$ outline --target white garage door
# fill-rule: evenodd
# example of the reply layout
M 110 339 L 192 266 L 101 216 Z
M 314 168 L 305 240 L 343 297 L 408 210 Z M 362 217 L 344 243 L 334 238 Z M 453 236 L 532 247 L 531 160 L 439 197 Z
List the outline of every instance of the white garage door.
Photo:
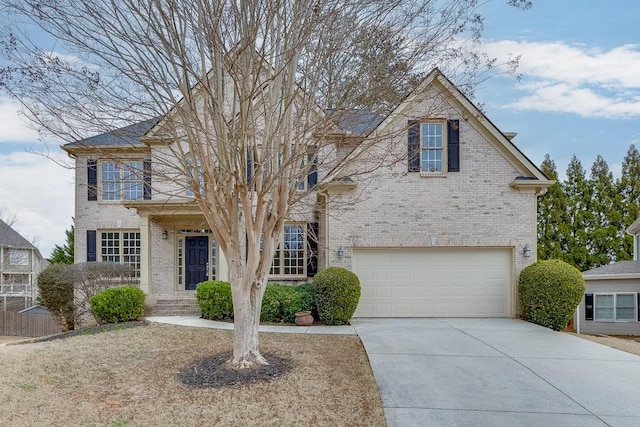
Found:
M 362 294 L 355 317 L 508 317 L 510 312 L 511 282 L 511 250 L 507 248 L 452 249 L 448 248 L 387 248 L 383 249 L 355 249 L 353 255 L 353 271 L 361 278 Z

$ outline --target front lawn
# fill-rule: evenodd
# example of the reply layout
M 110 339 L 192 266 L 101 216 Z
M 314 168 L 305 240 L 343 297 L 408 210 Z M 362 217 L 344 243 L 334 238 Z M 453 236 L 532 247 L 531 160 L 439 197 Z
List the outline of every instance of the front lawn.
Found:
M 251 385 L 216 388 L 198 388 L 184 385 L 178 377 L 178 373 L 193 362 L 214 354 L 231 350 L 232 333 L 228 331 L 153 324 L 148 326 L 113 330 L 91 335 L 79 335 L 52 341 L 0 347 L 0 396 L 4 407 L 0 414 L 0 425 L 46 426 L 184 426 L 207 425 L 225 426 L 264 425 L 284 426 L 303 425 L 381 426 L 385 424 L 381 400 L 365 352 L 357 336 L 284 334 L 264 333 L 260 335 L 262 351 L 291 359 L 294 365 L 291 371 L 268 382 Z

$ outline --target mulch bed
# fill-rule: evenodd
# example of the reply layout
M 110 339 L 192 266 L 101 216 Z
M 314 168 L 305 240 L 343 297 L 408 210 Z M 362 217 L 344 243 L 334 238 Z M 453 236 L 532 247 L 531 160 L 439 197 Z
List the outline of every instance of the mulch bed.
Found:
M 188 366 L 182 371 L 178 375 L 179 380 L 186 385 L 203 388 L 219 388 L 231 386 L 238 386 L 249 385 L 269 381 L 281 377 L 293 369 L 293 364 L 292 360 L 277 355 L 273 353 L 263 353 L 263 355 L 268 361 L 270 365 L 260 365 L 256 368 L 244 369 L 234 369 L 227 362 L 231 357 L 231 352 L 226 352 L 213 355 L 199 360 Z

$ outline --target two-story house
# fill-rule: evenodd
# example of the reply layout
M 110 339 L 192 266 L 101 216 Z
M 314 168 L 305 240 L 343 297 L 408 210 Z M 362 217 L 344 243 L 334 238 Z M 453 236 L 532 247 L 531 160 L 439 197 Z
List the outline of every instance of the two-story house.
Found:
M 339 169 L 321 168 L 308 178 L 314 189 L 311 206 L 294 210 L 282 233 L 282 243 L 273 261 L 271 282 L 304 282 L 324 266 L 342 266 L 354 271 L 361 279 L 362 296 L 355 316 L 411 316 L 515 317 L 516 313 L 516 285 L 519 272 L 536 259 L 536 197 L 552 183 L 509 139 L 514 135 L 502 133 L 438 69 L 431 72 L 419 88 L 386 117 L 361 122 L 339 123 L 346 138 L 353 137 L 354 143 L 342 145 L 334 151 L 340 156 L 358 156 L 365 145 L 356 142 L 382 135 L 393 135 L 377 146 L 403 160 L 368 173 L 359 173 L 355 165 Z M 112 261 L 131 265 L 139 275 L 141 287 L 152 301 L 166 295 L 188 294 L 202 279 L 228 279 L 226 260 L 188 190 L 153 191 L 162 185 L 153 171 L 152 159 L 166 157 L 168 143 L 153 140 L 158 121 L 147 121 L 62 146 L 76 161 L 76 261 Z
M 3 309 L 7 310 L 8 299 L 24 299 L 24 306 L 34 302 L 37 294 L 37 277 L 41 270 L 46 266 L 46 262 L 37 248 L 5 222 L 0 219 L 0 295 L 3 301 Z

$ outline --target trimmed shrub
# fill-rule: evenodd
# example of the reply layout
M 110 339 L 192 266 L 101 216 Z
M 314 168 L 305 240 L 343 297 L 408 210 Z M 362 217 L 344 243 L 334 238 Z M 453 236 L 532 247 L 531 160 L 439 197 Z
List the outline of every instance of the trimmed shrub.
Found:
M 282 307 L 281 306 L 283 321 L 291 324 L 295 322 L 295 313 L 303 311 L 311 311 L 311 312 L 315 319 L 319 319 L 317 313 L 312 295 L 308 287 L 304 287 L 300 286 L 293 286 L 293 292 L 290 292 L 283 296 Z
M 96 319 L 99 323 L 118 323 L 128 321 L 135 320 L 144 316 L 144 307 L 145 295 L 143 291 L 134 286 L 121 286 L 103 290 L 90 298 L 90 307 Z
M 341 324 L 347 324 L 352 317 L 357 307 L 361 293 L 360 283 L 358 277 L 352 272 L 344 268 L 338 267 L 327 267 L 316 274 L 313 280 L 315 291 L 315 302 L 320 320 L 328 324 L 340 325 Z
M 217 281 L 207 281 L 198 284 L 196 288 L 196 301 L 203 318 L 211 320 L 228 320 L 233 319 L 233 308 L 231 286 L 229 282 Z
M 520 273 L 518 289 L 520 307 L 524 320 L 558 331 L 566 327 L 581 300 L 585 290 L 584 280 L 580 271 L 566 262 L 556 259 L 537 262 L 527 267 Z
M 295 287 L 296 291 L 303 294 L 302 298 L 304 302 L 305 308 L 295 311 L 311 311 L 314 319 L 319 319 L 317 308 L 315 302 L 315 285 L 312 283 L 307 283 L 299 285 Z M 295 312 L 294 314 L 294 320 L 295 318 Z
M 269 284 L 265 291 L 261 308 L 261 322 L 277 322 L 294 323 L 295 317 L 295 313 L 302 311 L 311 311 L 313 307 L 313 301 L 311 295 L 306 288 L 301 288 L 298 286 L 293 286 L 274 284 Z
M 73 330 L 75 325 L 76 312 L 74 302 L 74 288 L 73 281 L 72 266 L 64 264 L 52 264 L 41 272 L 38 276 L 37 280 L 38 286 L 38 302 L 46 307 L 60 324 L 63 331 Z
M 296 312 L 313 309 L 313 299 L 308 287 L 268 284 L 262 300 L 260 322 L 279 322 L 294 323 Z M 204 319 L 213 320 L 233 320 L 233 308 L 231 286 L 229 282 L 213 281 L 199 283 L 196 289 L 196 301 Z

